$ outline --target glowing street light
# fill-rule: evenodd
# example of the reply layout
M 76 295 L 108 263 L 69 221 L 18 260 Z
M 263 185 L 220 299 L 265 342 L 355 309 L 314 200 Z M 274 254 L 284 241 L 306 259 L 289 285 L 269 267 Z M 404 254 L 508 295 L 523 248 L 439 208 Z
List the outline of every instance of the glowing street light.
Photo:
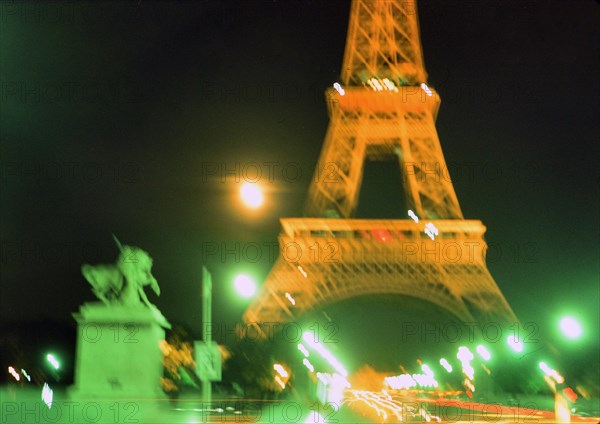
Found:
M 491 355 L 489 351 L 486 347 L 482 345 L 478 345 L 476 349 L 477 353 L 486 361 L 489 361 L 491 357 Z
M 274 370 L 282 377 L 285 378 L 289 377 L 289 374 L 285 368 L 280 364 L 277 363 L 273 365 Z
M 264 197 L 262 192 L 260 188 L 257 184 L 249 183 L 244 183 L 240 189 L 240 195 L 243 202 L 250 208 L 255 209 L 261 206 L 264 201 Z
M 509 335 L 507 338 L 507 343 L 511 349 L 515 352 L 519 353 L 522 352 L 524 347 L 522 342 L 517 339 L 514 335 Z
M 578 339 L 582 334 L 582 328 L 579 322 L 574 318 L 569 316 L 561 319 L 559 325 L 562 332 L 567 338 L 572 339 Z
M 540 362 L 539 365 L 540 369 L 546 373 L 548 375 L 552 374 L 551 373 L 551 368 L 544 362 Z
M 310 347 L 317 351 L 323 359 L 324 359 L 344 378 L 348 376 L 348 373 L 344 367 L 335 356 L 330 353 L 318 340 L 312 332 L 307 331 L 304 332 L 302 337 L 305 343 Z
M 44 383 L 43 389 L 42 392 L 42 399 L 49 409 L 51 409 L 53 396 L 53 390 L 49 387 L 47 383 Z
M 238 293 L 242 296 L 248 298 L 253 296 L 256 292 L 256 284 L 252 278 L 245 274 L 241 274 L 235 277 L 234 284 L 235 288 Z
M 539 362 L 539 367 L 548 377 L 552 377 L 557 383 L 562 384 L 564 381 L 564 377 L 558 373 L 559 372 L 551 368 L 544 362 Z
M 16 381 L 20 381 L 20 376 L 18 372 L 11 366 L 9 366 L 8 369 L 8 371 L 13 377 Z
M 57 370 L 59 369 L 60 365 L 57 359 L 55 358 L 53 354 L 47 354 L 47 360 L 52 366 L 55 370 Z
M 450 373 L 453 370 L 451 365 L 449 363 L 445 358 L 441 358 L 439 362 L 446 370 L 446 371 Z
M 25 371 L 27 370 L 21 369 L 21 373 L 30 383 L 31 381 L 31 376 Z

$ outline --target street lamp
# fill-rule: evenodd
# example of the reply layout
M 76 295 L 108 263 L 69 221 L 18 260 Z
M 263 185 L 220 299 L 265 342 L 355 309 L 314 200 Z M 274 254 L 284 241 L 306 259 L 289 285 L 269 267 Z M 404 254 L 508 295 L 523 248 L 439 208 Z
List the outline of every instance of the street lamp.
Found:
M 235 277 L 234 284 L 236 291 L 242 296 L 248 298 L 252 297 L 256 292 L 256 284 L 254 280 L 249 276 L 245 274 L 240 274 Z
M 513 335 L 511 335 L 507 337 L 507 343 L 511 349 L 515 352 L 519 353 L 522 352 L 524 347 L 522 342 L 517 338 Z
M 486 347 L 482 345 L 478 345 L 476 348 L 477 353 L 486 361 L 489 361 L 491 357 L 491 353 L 489 351 Z
M 47 360 L 52 366 L 55 370 L 58 370 L 60 367 L 60 365 L 56 358 L 55 358 L 53 354 L 47 354 Z
M 260 207 L 264 201 L 264 196 L 260 188 L 257 184 L 251 183 L 244 183 L 240 189 L 240 195 L 242 200 L 245 205 L 253 209 Z
M 582 334 L 582 328 L 580 323 L 573 317 L 568 316 L 561 319 L 559 323 L 560 329 L 564 335 L 568 338 L 573 340 L 579 338 Z
M 51 366 L 51 369 L 55 379 L 58 382 L 60 382 L 60 376 L 58 372 L 59 368 L 60 368 L 60 364 L 56 358 L 52 353 L 48 353 L 46 356 L 47 361 L 48 361 Z

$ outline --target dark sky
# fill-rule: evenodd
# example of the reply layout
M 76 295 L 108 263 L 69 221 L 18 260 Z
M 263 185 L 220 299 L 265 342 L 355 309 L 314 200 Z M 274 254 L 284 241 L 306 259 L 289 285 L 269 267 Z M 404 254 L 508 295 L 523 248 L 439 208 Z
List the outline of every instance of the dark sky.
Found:
M 276 242 L 280 216 L 299 216 L 328 123 L 323 91 L 339 79 L 349 11 L 346 1 L 208 1 L 193 2 L 45 3 L 3 3 L 0 18 L 2 263 L 0 308 L 2 321 L 50 318 L 67 321 L 82 302 L 95 299 L 80 273 L 81 263 L 113 262 L 118 253 L 110 235 L 114 232 L 123 242 L 144 248 L 155 259 L 154 273 L 163 291 L 162 297 L 149 296 L 169 319 L 199 330 L 201 265 L 206 263 L 214 275 L 214 320 L 234 322 L 248 305 L 232 293 L 231 277 L 243 270 L 262 280 L 272 266 L 266 246 L 258 263 L 246 263 L 247 256 L 203 259 L 203 251 L 214 242 L 221 248 Z M 465 217 L 482 220 L 488 229 L 485 239 L 497 249 L 489 261 L 490 270 L 521 321 L 547 323 L 566 310 L 586 317 L 590 326 L 598 322 L 599 286 L 598 124 L 598 3 L 593 1 L 422 1 L 419 5 L 423 50 L 430 83 L 443 98 L 437 125 L 443 149 Z M 388 164 L 367 164 L 358 217 L 406 218 L 398 171 Z M 235 182 L 203 178 L 205 166 L 245 168 L 250 163 L 278 162 L 263 210 L 251 213 L 239 207 Z M 303 175 L 294 179 L 295 168 Z

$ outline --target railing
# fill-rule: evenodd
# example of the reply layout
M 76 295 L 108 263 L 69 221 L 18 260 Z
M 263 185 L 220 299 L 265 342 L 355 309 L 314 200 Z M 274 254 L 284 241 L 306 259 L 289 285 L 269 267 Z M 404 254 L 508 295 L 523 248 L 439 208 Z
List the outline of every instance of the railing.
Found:
M 431 112 L 435 119 L 440 103 L 440 97 L 434 89 L 429 89 L 429 93 L 418 86 L 400 86 L 398 92 L 388 91 L 374 91 L 369 88 L 363 87 L 344 87 L 344 96 L 333 88 L 326 90 L 326 98 L 329 106 L 337 105 L 342 110 L 361 110 L 373 112 L 381 112 L 388 113 L 396 110 L 400 110 L 416 112 L 422 112 L 426 111 Z
M 427 237 L 424 232 L 425 225 L 430 222 L 437 228 L 439 235 L 435 238 L 481 238 L 486 231 L 486 227 L 479 220 L 422 220 L 418 223 L 412 220 L 383 220 L 349 219 L 296 218 L 283 218 L 281 222 L 284 235 L 288 237 L 339 238 L 366 239 L 384 237 L 386 231 L 391 238 L 418 238 Z
M 480 221 L 448 220 L 421 221 L 417 223 L 411 220 L 363 220 L 306 218 L 281 219 L 283 230 L 279 238 L 282 259 L 293 264 L 304 263 L 315 263 L 330 264 L 343 262 L 348 263 L 379 262 L 377 263 L 420 262 L 476 264 L 480 265 L 484 263 L 487 246 L 483 236 L 485 228 Z M 433 237 L 425 233 L 425 225 L 433 222 L 439 233 Z

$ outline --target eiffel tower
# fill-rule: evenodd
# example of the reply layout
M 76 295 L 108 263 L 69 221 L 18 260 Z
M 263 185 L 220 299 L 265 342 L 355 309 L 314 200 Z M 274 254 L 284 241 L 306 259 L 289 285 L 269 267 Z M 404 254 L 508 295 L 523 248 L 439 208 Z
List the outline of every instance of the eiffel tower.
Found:
M 244 314 L 243 321 L 260 329 L 261 323 L 288 322 L 317 307 L 362 295 L 387 294 L 410 296 L 428 301 L 448 311 L 463 322 L 496 321 L 504 324 L 515 323 L 517 319 L 487 268 L 485 260 L 486 244 L 484 240 L 485 227 L 479 220 L 465 220 L 446 167 L 435 125 L 440 102 L 440 96 L 428 84 L 423 61 L 415 2 L 403 0 L 353 0 L 340 83 L 325 91 L 330 122 L 306 204 L 304 218 L 281 218 L 282 231 L 279 236 L 280 254 L 259 294 Z M 390 160 L 398 160 L 403 178 L 403 189 L 410 212 L 404 220 L 353 219 L 357 204 L 365 160 Z

